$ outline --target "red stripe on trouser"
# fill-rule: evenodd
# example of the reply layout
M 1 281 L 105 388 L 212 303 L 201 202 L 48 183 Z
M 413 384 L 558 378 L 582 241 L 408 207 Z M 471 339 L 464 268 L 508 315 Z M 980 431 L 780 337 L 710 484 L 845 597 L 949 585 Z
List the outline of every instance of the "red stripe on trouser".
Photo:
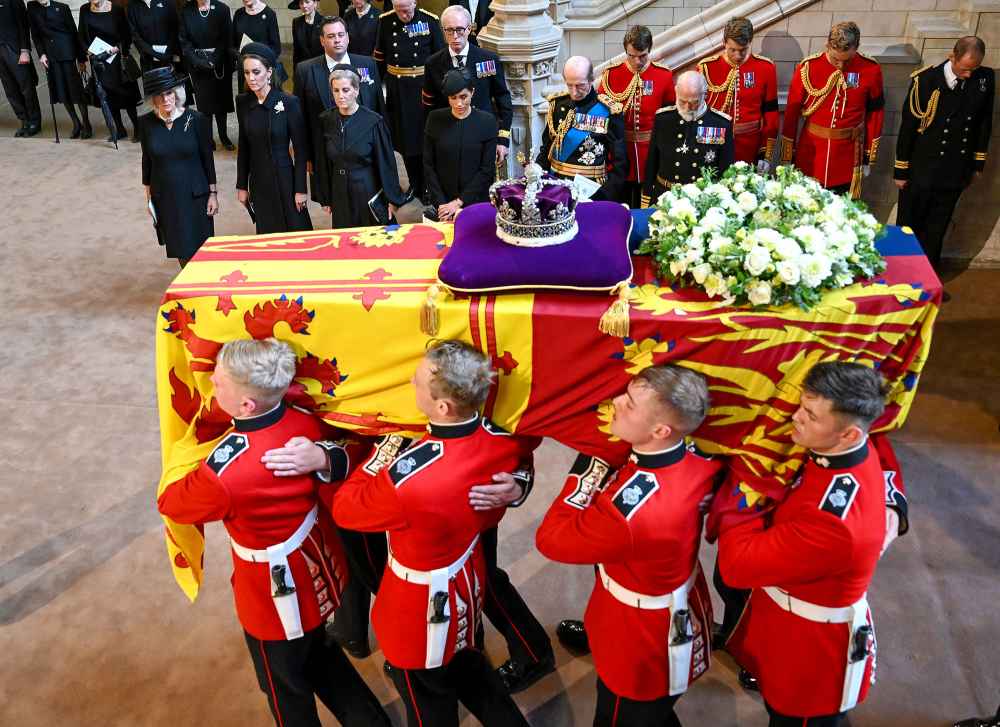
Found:
M 271 676 L 269 664 L 263 644 L 263 641 L 258 640 L 259 647 L 267 676 L 269 685 L 271 692 L 271 698 L 274 712 L 278 722 L 278 727 L 283 727 L 283 720 L 281 716 L 276 693 Z
M 535 655 L 529 644 L 518 629 L 516 625 L 507 613 L 500 602 L 496 597 L 488 580 L 487 589 L 491 598 L 497 606 L 533 660 L 538 663 L 539 658 Z
M 617 723 L 617 719 L 621 698 L 616 695 L 616 700 L 614 712 L 612 718 L 612 723 L 611 727 L 616 727 Z
M 403 670 L 412 705 L 417 718 L 418 727 L 422 727 L 422 720 L 417 703 L 414 696 L 409 675 L 409 670 Z

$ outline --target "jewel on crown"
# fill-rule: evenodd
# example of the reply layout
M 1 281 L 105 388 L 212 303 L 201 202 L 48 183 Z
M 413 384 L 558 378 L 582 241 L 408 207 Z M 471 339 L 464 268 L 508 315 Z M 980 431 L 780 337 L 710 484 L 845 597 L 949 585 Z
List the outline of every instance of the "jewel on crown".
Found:
M 575 211 L 577 202 L 576 191 L 572 181 L 556 179 L 546 175 L 544 171 L 534 160 L 539 152 L 535 147 L 532 151 L 532 160 L 524 165 L 524 177 L 495 182 L 490 188 L 490 201 L 496 209 L 497 237 L 512 245 L 537 247 L 561 244 L 572 240 L 578 232 Z M 523 165 L 526 161 L 522 153 L 517 158 Z

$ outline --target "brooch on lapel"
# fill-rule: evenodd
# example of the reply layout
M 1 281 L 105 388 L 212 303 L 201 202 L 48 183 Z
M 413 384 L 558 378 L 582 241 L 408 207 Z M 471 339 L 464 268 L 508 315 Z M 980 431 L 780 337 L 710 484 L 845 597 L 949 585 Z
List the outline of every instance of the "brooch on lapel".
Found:
M 183 132 L 187 132 L 189 127 L 192 120 L 192 116 L 189 114 L 186 119 L 185 124 L 183 128 Z
M 274 107 L 274 111 L 276 114 L 281 112 L 284 110 L 284 106 L 283 101 L 279 101 Z

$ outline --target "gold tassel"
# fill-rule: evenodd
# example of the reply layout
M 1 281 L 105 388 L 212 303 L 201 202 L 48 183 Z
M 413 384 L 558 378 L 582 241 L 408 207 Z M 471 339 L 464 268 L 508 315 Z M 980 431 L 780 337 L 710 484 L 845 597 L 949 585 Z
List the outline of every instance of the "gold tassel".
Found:
M 851 184 L 849 190 L 849 197 L 854 200 L 860 199 L 862 188 L 863 172 L 862 167 L 859 166 L 854 168 Z
M 629 334 L 630 322 L 629 313 L 630 287 L 628 281 L 618 285 L 616 289 L 618 297 L 601 317 L 599 323 L 599 330 L 603 333 L 625 339 Z
M 420 327 L 422 332 L 429 336 L 436 336 L 440 328 L 440 315 L 436 305 L 436 299 L 440 291 L 438 284 L 433 284 L 428 288 L 426 297 L 421 306 L 420 315 Z

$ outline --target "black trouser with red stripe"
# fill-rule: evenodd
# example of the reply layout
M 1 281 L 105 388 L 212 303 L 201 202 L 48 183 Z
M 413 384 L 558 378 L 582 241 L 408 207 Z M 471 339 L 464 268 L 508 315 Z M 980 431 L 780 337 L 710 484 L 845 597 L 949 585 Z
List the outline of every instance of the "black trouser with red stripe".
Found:
M 365 533 L 338 528 L 348 562 L 351 577 L 341 597 L 341 603 L 334 613 L 333 630 L 339 639 L 368 644 L 369 618 L 372 595 L 376 593 L 387 561 L 387 545 L 385 532 Z
M 597 702 L 593 727 L 680 727 L 681 723 L 674 712 L 674 705 L 681 695 L 663 697 L 655 700 L 643 701 L 634 700 L 614 694 L 598 677 L 597 682 Z
M 774 710 L 770 705 L 765 702 L 765 706 L 770 716 L 769 727 L 838 727 L 845 713 L 839 713 L 831 715 L 808 717 L 793 716 L 785 715 Z
M 511 582 L 507 573 L 498 566 L 498 531 L 495 527 L 480 534 L 486 564 L 488 580 L 483 609 L 490 622 L 505 639 L 511 659 L 524 664 L 538 662 L 552 654 L 551 642 L 546 632 Z
M 458 652 L 448 664 L 434 669 L 402 669 L 394 666 L 391 676 L 405 706 L 408 727 L 455 727 L 459 726 L 458 707 L 459 701 L 486 727 L 527 727 L 528 723 L 481 650 L 467 648 Z
M 345 727 L 391 726 L 391 722 L 377 699 L 338 646 L 325 646 L 325 629 L 321 625 L 295 640 L 260 640 L 244 632 L 261 689 L 266 693 L 277 727 L 321 727 L 315 700 L 317 696 Z

